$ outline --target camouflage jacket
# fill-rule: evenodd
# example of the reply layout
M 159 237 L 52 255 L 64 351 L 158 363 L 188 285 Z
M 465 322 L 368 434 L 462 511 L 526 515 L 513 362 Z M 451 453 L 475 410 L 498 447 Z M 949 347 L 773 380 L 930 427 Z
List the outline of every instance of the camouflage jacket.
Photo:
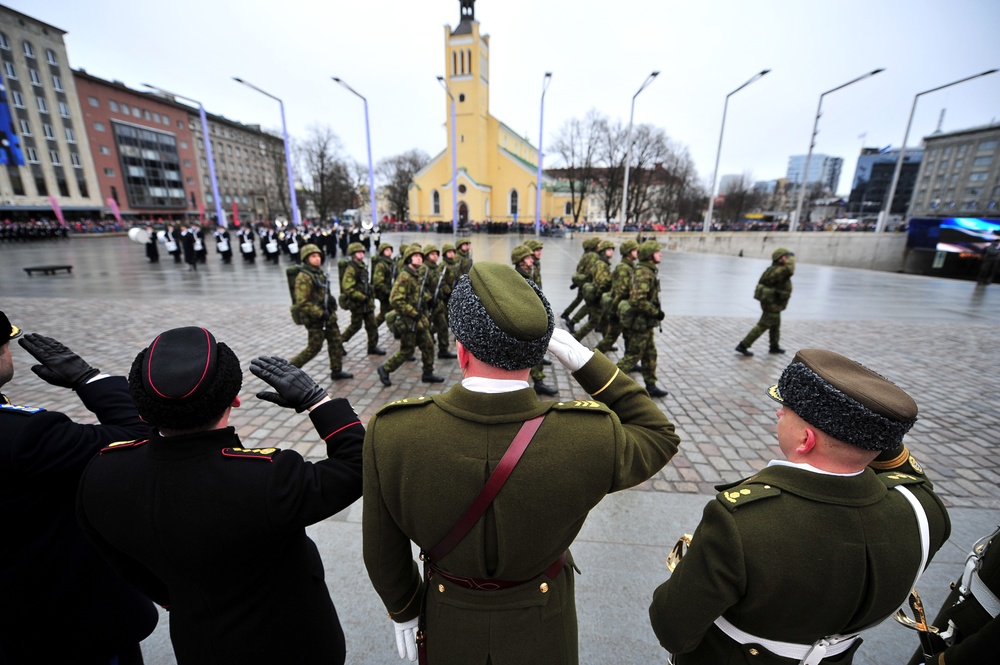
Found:
M 592 273 L 593 263 L 599 259 L 597 252 L 590 251 L 586 251 L 580 259 L 576 268 L 576 273 L 587 276 L 587 281 L 590 281 Z
M 791 278 L 795 268 L 791 266 L 780 264 L 774 264 L 767 268 L 761 276 L 758 283 L 764 287 L 762 296 L 760 300 L 763 311 L 770 312 L 781 312 L 786 308 L 792 292 Z
M 468 274 L 472 268 L 473 260 L 467 251 L 457 250 L 456 253 L 456 257 L 459 267 L 459 275 Z
M 352 259 L 344 271 L 341 281 L 340 288 L 341 293 L 347 296 L 348 309 L 356 309 L 364 306 L 369 301 L 369 282 L 367 269 L 365 264 Z
M 294 282 L 294 303 L 299 309 L 300 315 L 305 325 L 315 325 L 331 314 L 328 301 L 328 283 L 327 276 L 320 268 L 305 264 L 300 267 L 299 273 Z
M 455 258 L 449 259 L 445 258 L 441 261 L 447 270 L 445 279 L 445 283 L 447 283 L 447 297 L 450 298 L 451 291 L 457 283 L 462 273 L 460 273 L 460 264 Z M 442 287 L 443 291 L 445 287 L 443 282 Z
M 540 265 L 541 260 L 536 257 L 533 265 L 530 279 L 535 282 L 539 289 L 543 288 L 542 287 L 542 281 Z
M 390 306 L 401 315 L 412 320 L 426 315 L 425 309 L 421 306 L 418 313 L 418 305 L 420 298 L 421 284 L 426 274 L 428 282 L 424 282 L 424 302 L 428 301 L 430 297 L 427 293 L 427 284 L 431 277 L 425 273 L 421 274 L 411 266 L 406 266 L 398 276 L 393 286 L 389 299 Z
M 617 311 L 618 304 L 623 300 L 629 299 L 634 279 L 635 270 L 634 259 L 628 258 L 623 258 L 615 268 L 612 277 L 612 287 L 613 301 L 612 303 L 613 311 Z
M 596 260 L 592 261 L 589 274 L 598 292 L 603 293 L 612 289 L 612 276 L 609 259 L 600 255 L 596 255 Z
M 372 265 L 372 270 L 373 274 L 372 283 L 376 297 L 382 300 L 388 299 L 394 279 L 394 275 L 396 271 L 396 263 L 394 259 L 382 256 L 375 258 Z
M 658 270 L 655 263 L 651 261 L 644 261 L 638 263 L 635 269 L 634 282 L 630 288 L 629 302 L 636 313 L 645 316 L 652 324 L 657 319 L 661 311 L 660 300 L 660 284 L 658 276 Z

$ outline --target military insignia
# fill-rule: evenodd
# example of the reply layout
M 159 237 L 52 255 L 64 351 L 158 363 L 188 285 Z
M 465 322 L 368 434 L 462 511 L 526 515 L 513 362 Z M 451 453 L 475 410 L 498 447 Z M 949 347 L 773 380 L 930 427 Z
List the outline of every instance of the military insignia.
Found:
M 601 402 L 593 400 L 572 400 L 570 401 L 556 402 L 552 404 L 552 408 L 565 409 L 599 410 L 607 411 L 608 409 L 606 405 Z
M 417 397 L 408 397 L 390 402 L 382 406 L 378 411 L 376 415 L 380 414 L 388 410 L 402 407 L 420 405 L 432 403 L 432 398 L 425 396 L 419 396 Z
M 741 496 L 745 496 L 751 494 L 751 490 L 746 488 L 737 491 L 727 492 L 722 492 L 723 496 L 731 503 L 736 503 Z
M 263 459 L 269 461 L 273 461 L 273 456 L 281 450 L 277 448 L 262 448 L 248 449 L 235 447 L 221 449 L 222 455 L 226 457 L 233 457 L 255 459 Z
M 773 497 L 780 495 L 781 491 L 780 489 L 771 485 L 756 485 L 746 486 L 741 484 L 730 489 L 724 490 L 717 495 L 717 499 L 731 512 L 742 506 L 757 500 Z
M 0 404 L 0 411 L 12 413 L 22 413 L 26 415 L 30 415 L 46 411 L 41 407 L 35 407 L 6 403 Z
M 143 439 L 139 440 L 131 440 L 115 442 L 111 443 L 100 451 L 100 454 L 111 451 L 135 448 L 148 443 L 148 439 Z
M 909 457 L 909 463 L 912 468 L 918 473 L 925 473 L 922 467 L 914 457 L 911 454 Z

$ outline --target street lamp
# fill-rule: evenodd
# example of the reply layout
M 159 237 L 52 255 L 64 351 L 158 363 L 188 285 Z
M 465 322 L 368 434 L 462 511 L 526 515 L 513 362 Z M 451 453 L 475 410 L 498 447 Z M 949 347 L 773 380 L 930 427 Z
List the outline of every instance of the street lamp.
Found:
M 632 99 L 629 124 L 626 138 L 627 152 L 626 151 L 624 178 L 623 183 L 622 208 L 622 231 L 627 221 L 627 202 L 629 170 L 631 155 L 631 137 L 634 114 L 635 99 L 658 75 L 660 71 L 653 71 L 646 79 L 637 92 L 633 95 Z
M 283 103 L 281 99 L 234 75 L 233 80 L 261 93 L 266 96 L 278 101 L 280 107 L 283 135 L 283 139 L 287 174 L 288 185 L 294 226 L 301 226 L 301 219 L 296 196 L 288 135 L 287 130 Z
M 436 76 L 437 80 L 445 90 L 450 99 L 451 151 L 452 173 L 451 184 L 453 217 L 452 221 L 453 233 L 457 235 L 458 229 L 458 193 L 456 187 L 457 174 L 456 129 L 456 122 L 455 117 L 456 111 L 455 98 L 446 81 L 443 76 Z
M 729 97 L 762 77 L 771 71 L 770 69 L 765 69 L 756 74 L 742 85 L 727 95 L 725 101 L 716 160 L 710 192 L 710 199 L 709 206 L 703 226 L 703 231 L 707 232 L 710 230 L 715 197 L 717 196 L 716 188 L 721 150 Z
M 361 99 L 364 104 L 366 131 L 368 165 L 370 192 L 370 197 L 372 224 L 373 230 L 377 225 L 376 195 L 375 188 L 372 158 L 368 106 L 367 99 L 338 77 L 331 77 L 333 81 L 337 83 Z
M 217 224 L 224 227 L 228 226 L 222 207 L 219 192 L 210 137 L 205 109 L 201 102 L 194 99 L 173 93 L 159 87 L 144 83 L 143 86 L 173 98 L 186 100 L 198 106 L 204 141 L 213 196 L 217 217 Z
M 797 229 L 804 202 L 805 192 L 808 182 L 809 167 L 810 165 L 812 152 L 815 145 L 815 138 L 821 113 L 822 104 L 824 96 L 882 72 L 885 68 L 879 68 L 856 78 L 848 82 L 827 91 L 820 95 L 819 102 L 810 141 L 810 145 L 808 151 L 802 177 L 803 182 L 799 188 L 797 204 L 794 217 L 790 223 L 789 231 L 794 231 Z
M 917 102 L 920 96 L 991 74 L 996 73 L 999 69 L 992 69 L 919 93 L 915 95 L 913 103 L 902 142 L 887 199 L 883 204 L 884 208 L 880 210 L 875 232 L 881 232 L 885 230 L 888 218 L 891 213 L 891 206 L 901 172 L 908 138 Z M 909 201 L 903 216 L 909 211 Z
M 536 236 L 540 236 L 540 219 L 541 197 L 542 186 L 543 140 L 544 104 L 545 93 L 551 81 L 552 72 L 546 72 L 543 78 L 543 86 L 541 98 L 540 113 L 540 122 L 538 152 L 536 192 L 535 231 Z

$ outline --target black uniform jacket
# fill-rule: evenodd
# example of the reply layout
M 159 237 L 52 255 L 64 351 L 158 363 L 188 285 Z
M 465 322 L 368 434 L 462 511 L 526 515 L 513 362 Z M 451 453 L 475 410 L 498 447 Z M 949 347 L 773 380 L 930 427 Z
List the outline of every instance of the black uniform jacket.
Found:
M 314 464 L 305 461 L 296 451 L 269 448 L 244 451 L 233 427 L 165 438 L 152 431 L 149 439 L 107 449 L 87 467 L 80 485 L 78 516 L 85 529 L 124 576 L 170 612 L 171 636 L 178 664 L 344 663 L 345 640 L 325 582 L 321 556 L 304 529 L 351 505 L 361 494 L 361 451 L 365 431 L 347 399 L 336 399 L 310 412 L 314 426 L 327 443 L 328 459 Z
M 90 655 L 111 655 L 151 634 L 157 622 L 156 608 L 117 574 L 91 544 L 75 521 L 75 502 L 78 479 L 89 461 L 111 442 L 141 435 L 148 427 L 139 419 L 123 377 L 108 377 L 83 386 L 77 392 L 86 407 L 96 415 L 101 425 L 75 423 L 63 414 L 30 407 L 15 406 L 0 397 L 0 512 L 3 516 L 3 535 L 0 539 L 0 663 L 85 662 Z

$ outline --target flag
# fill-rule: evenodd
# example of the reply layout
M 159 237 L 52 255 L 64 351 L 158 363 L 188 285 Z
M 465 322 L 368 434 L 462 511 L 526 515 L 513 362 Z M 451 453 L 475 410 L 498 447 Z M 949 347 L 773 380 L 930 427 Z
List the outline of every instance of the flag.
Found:
M 117 222 L 121 223 L 122 221 L 120 210 L 116 201 L 112 197 L 105 200 L 111 210 L 113 215 L 117 221 Z
M 232 207 L 234 224 L 239 227 L 238 208 L 237 201 L 233 200 Z M 224 226 L 224 221 L 219 224 Z
M 64 216 L 60 206 L 57 199 L 53 196 L 49 196 L 49 201 L 52 208 L 59 222 L 64 224 L 65 222 Z
M 879 150 L 879 154 L 884 154 L 890 150 L 892 146 L 889 144 Z
M 24 156 L 20 144 L 20 140 L 14 124 L 14 119 L 11 115 L 7 102 L 6 88 L 0 80 L 0 165 L 25 166 Z
M 201 224 L 204 225 L 205 221 L 205 211 L 204 204 L 199 204 L 199 211 Z

